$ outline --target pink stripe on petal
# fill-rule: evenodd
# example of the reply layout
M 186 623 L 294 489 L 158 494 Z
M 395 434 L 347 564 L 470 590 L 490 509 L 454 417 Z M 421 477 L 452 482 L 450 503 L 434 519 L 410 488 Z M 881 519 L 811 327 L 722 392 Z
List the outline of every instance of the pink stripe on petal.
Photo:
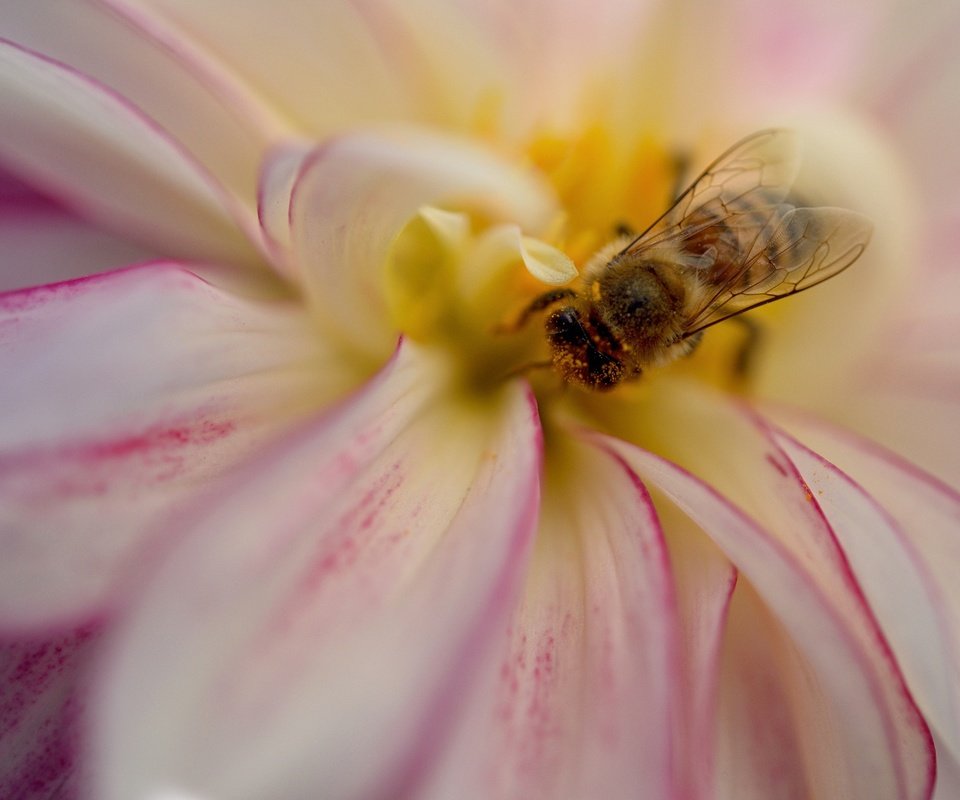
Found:
M 686 762 L 678 729 L 683 720 L 676 599 L 668 554 L 654 508 L 640 480 L 614 455 L 559 431 L 551 442 L 551 461 L 546 478 L 541 526 L 523 597 L 503 636 L 499 657 L 487 665 L 484 690 L 467 699 L 466 718 L 423 798 L 555 798 L 678 797 Z M 690 759 L 689 766 L 698 771 L 704 762 Z
M 0 156 L 12 170 L 29 178 L 60 199 L 132 239 L 137 237 L 164 250 L 204 258 L 248 262 L 256 258 L 239 234 L 241 229 L 256 246 L 261 235 L 255 217 L 167 132 L 132 103 L 104 85 L 62 63 L 8 41 L 0 40 L 0 102 L 7 111 L 0 119 Z
M 125 562 L 149 534 L 158 517 L 183 504 L 298 417 L 315 409 L 350 386 L 350 378 L 338 373 L 334 354 L 326 351 L 303 310 L 292 302 L 244 299 L 212 286 L 179 265 L 158 263 L 85 279 L 0 295 L 0 374 L 15 375 L 0 394 L 0 618 L 2 626 L 58 625 L 96 613 L 114 592 Z
M 817 692 L 823 692 L 817 712 L 817 730 L 802 724 L 802 708 L 793 719 L 812 796 L 927 798 L 932 790 L 934 767 L 930 736 L 877 632 L 859 607 L 856 587 L 837 587 L 827 562 L 813 560 L 755 523 L 699 479 L 657 456 L 620 443 L 617 450 L 635 470 L 663 492 L 721 546 L 784 626 L 816 677 Z M 780 491 L 769 500 L 787 509 L 797 507 Z M 776 461 L 765 466 L 767 472 L 792 482 L 788 471 L 773 467 Z M 810 537 L 817 538 L 816 530 L 803 525 Z M 755 468 L 755 476 L 762 477 L 763 469 Z M 779 524 L 789 526 L 785 516 Z
M 4 36 L 25 47 L 42 53 L 96 79 L 130 101 L 169 132 L 245 204 L 251 207 L 259 158 L 268 143 L 288 134 L 286 124 L 256 93 L 198 43 L 141 4 L 120 0 L 36 0 L 27 7 L 12 6 L 4 12 Z
M 294 182 L 263 177 L 263 185 L 289 191 L 289 218 L 293 265 L 323 320 L 364 349 L 380 354 L 388 351 L 397 335 L 387 327 L 389 316 L 384 304 L 382 275 L 389 249 L 399 231 L 423 205 L 448 205 L 482 210 L 488 217 L 508 219 L 529 231 L 540 231 L 555 211 L 553 194 L 535 175 L 463 140 L 415 131 L 407 131 L 391 135 L 355 134 L 331 139 L 306 158 Z M 267 196 L 263 203 L 272 206 L 279 201 Z M 277 161 L 276 168 L 286 172 L 286 163 Z
M 955 578 L 960 567 L 960 546 L 956 535 L 960 525 L 960 494 L 895 455 L 844 430 L 794 415 L 780 414 L 776 419 L 806 445 L 823 454 L 859 484 L 872 501 L 882 509 L 886 530 L 871 525 L 870 549 L 861 555 L 869 582 L 864 582 L 882 625 L 889 630 L 894 647 L 906 669 L 918 702 L 955 758 L 960 757 L 960 726 L 957 670 L 960 653 L 955 633 L 960 625 L 960 589 Z M 851 553 L 860 553 L 854 542 Z
M 407 343 L 371 384 L 323 419 L 298 430 L 182 522 L 187 535 L 130 606 L 131 613 L 114 642 L 98 690 L 96 796 L 106 800 L 138 796 L 161 781 L 204 796 L 339 797 L 414 795 L 438 758 L 511 609 L 536 524 L 540 435 L 532 398 L 516 387 L 484 409 L 460 408 L 441 399 L 435 364 Z

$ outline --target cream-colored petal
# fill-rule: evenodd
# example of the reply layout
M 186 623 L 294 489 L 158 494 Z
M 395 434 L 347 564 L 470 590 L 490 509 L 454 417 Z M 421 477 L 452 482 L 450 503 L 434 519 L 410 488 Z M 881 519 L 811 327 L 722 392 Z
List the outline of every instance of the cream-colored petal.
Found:
M 384 273 L 389 248 L 406 223 L 425 205 L 476 211 L 493 220 L 506 219 L 535 234 L 548 224 L 555 210 L 552 192 L 534 173 L 464 140 L 413 130 L 389 134 L 355 134 L 330 140 L 306 159 L 290 191 L 291 260 L 320 322 L 333 335 L 366 352 L 381 357 L 392 347 L 396 332 L 391 330 L 384 290 Z

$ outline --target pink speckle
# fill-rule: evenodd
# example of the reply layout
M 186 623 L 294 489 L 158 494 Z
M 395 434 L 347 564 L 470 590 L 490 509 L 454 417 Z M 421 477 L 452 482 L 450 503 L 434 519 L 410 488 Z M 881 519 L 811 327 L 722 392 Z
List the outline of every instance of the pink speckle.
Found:
M 85 460 L 125 458 L 135 455 L 161 451 L 168 451 L 188 446 L 206 445 L 218 441 L 234 431 L 236 425 L 231 421 L 202 420 L 192 424 L 169 427 L 155 426 L 141 433 L 117 439 L 92 443 L 69 449 L 64 453 Z
M 0 456 L 0 480 L 8 497 L 32 504 L 48 502 L 52 498 L 62 499 L 103 496 L 121 486 L 127 489 L 162 484 L 180 477 L 202 456 L 199 451 L 232 434 L 236 428 L 234 421 L 222 419 L 200 419 L 191 423 L 155 425 L 133 434 L 44 448 L 31 449 Z
M 0 796 L 7 798 L 29 798 L 43 796 L 73 797 L 75 793 L 76 778 L 74 768 L 78 746 L 77 732 L 82 711 L 76 687 L 77 675 L 99 631 L 95 627 L 87 626 L 66 635 L 40 642 L 7 642 L 0 645 L 4 658 L 0 660 L 6 667 L 0 675 L 0 744 L 5 754 L 5 768 L 0 776 Z

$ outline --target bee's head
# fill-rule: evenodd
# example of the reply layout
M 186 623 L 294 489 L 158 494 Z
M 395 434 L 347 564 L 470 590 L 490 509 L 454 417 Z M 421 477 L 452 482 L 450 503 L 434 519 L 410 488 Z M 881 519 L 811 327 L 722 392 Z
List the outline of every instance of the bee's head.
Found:
M 596 390 L 602 391 L 613 388 L 623 380 L 625 371 L 623 364 L 615 358 L 602 352 L 591 337 L 576 306 L 568 306 L 555 311 L 548 316 L 545 326 L 547 338 L 552 352 L 553 363 L 565 380 Z

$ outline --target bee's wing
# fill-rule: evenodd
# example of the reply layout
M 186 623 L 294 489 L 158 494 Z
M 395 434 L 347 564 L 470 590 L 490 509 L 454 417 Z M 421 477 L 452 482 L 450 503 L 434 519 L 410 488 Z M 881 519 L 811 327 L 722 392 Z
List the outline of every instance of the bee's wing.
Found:
M 732 269 L 724 270 L 724 279 L 719 282 L 709 281 L 709 269 L 704 271 L 708 290 L 699 311 L 693 315 L 686 326 L 683 339 L 712 325 L 753 308 L 808 289 L 841 272 L 860 257 L 872 236 L 873 225 L 865 216 L 849 210 L 829 207 L 797 208 L 782 205 L 772 219 L 772 223 L 757 239 L 749 255 Z
M 800 145 L 797 135 L 788 130 L 771 129 L 758 132 L 740 141 L 714 161 L 677 199 L 663 215 L 625 247 L 623 252 L 639 253 L 652 247 L 673 241 L 682 241 L 705 231 L 720 220 L 735 226 L 744 236 L 752 226 L 758 233 L 768 226 L 769 218 L 786 198 L 799 169 Z

